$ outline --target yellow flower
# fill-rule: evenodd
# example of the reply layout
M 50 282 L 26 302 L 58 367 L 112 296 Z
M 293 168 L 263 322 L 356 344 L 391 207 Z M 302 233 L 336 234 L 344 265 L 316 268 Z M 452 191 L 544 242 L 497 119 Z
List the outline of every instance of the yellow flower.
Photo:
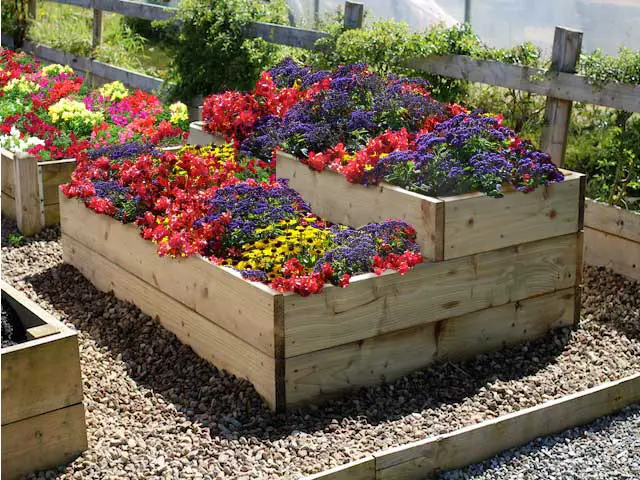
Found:
M 184 103 L 180 102 L 175 102 L 168 107 L 171 113 L 170 121 L 172 124 L 176 124 L 182 121 L 188 121 L 188 111 L 187 107 Z
M 48 108 L 48 112 L 50 115 L 54 124 L 64 123 L 79 119 L 84 123 L 90 126 L 93 126 L 100 123 L 104 120 L 104 115 L 100 112 L 93 112 L 88 110 L 83 102 L 72 100 L 68 98 L 63 98 Z
M 59 75 L 63 73 L 73 73 L 73 69 L 66 65 L 55 64 L 51 64 L 42 68 L 40 71 L 43 76 L 47 76 L 51 75 L 55 76 Z
M 3 87 L 3 91 L 7 93 L 17 93 L 20 95 L 27 95 L 36 92 L 40 90 L 40 86 L 36 83 L 22 78 L 16 78 L 11 80 Z
M 112 101 L 118 101 L 123 99 L 129 95 L 129 90 L 125 87 L 123 83 L 119 81 L 113 81 L 115 82 L 108 83 L 104 85 L 98 89 L 99 94 L 108 99 Z

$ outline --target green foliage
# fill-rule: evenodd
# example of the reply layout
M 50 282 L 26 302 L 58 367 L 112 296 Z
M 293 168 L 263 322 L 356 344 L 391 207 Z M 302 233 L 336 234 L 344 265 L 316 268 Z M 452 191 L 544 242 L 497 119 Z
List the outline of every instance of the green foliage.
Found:
M 1 23 L 3 33 L 6 33 L 12 37 L 16 47 L 22 47 L 25 37 L 28 25 L 28 4 L 27 0 L 3 0 L 1 10 Z
M 24 239 L 24 238 L 20 233 L 16 231 L 17 232 L 11 232 L 8 237 L 7 239 L 10 245 L 14 247 L 18 247 L 19 246 L 23 243 Z
M 579 72 L 586 77 L 593 85 L 600 85 L 611 82 L 631 84 L 640 84 L 640 50 L 635 51 L 625 48 L 621 48 L 617 56 L 607 56 L 599 49 L 588 55 L 581 56 Z
M 256 21 L 263 21 L 277 23 L 286 23 L 286 4 L 281 0 L 266 4 L 260 0 L 184 0 L 179 7 L 177 18 L 182 24 L 169 74 L 169 80 L 175 83 L 170 93 L 172 97 L 189 99 L 197 95 L 204 95 L 229 89 L 248 89 L 252 87 L 266 65 L 272 64 L 277 56 L 280 48 L 261 39 L 246 38 L 244 32 L 249 23 Z

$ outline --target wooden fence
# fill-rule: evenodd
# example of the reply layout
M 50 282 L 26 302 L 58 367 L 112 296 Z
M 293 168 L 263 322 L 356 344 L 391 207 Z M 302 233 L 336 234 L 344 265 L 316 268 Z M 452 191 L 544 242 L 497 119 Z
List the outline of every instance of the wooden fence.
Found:
M 632 85 L 612 83 L 595 86 L 589 83 L 586 77 L 575 74 L 575 68 L 581 52 L 582 32 L 556 26 L 552 55 L 551 69 L 547 70 L 472 58 L 461 55 L 451 55 L 416 59 L 408 63 L 411 67 L 433 74 L 533 93 L 547 97 L 541 144 L 541 148 L 550 154 L 557 164 L 562 165 L 567 142 L 572 102 L 577 101 L 634 112 L 640 112 L 640 85 Z M 24 49 L 47 61 L 68 64 L 80 71 L 111 80 L 119 80 L 133 87 L 148 90 L 157 89 L 163 82 L 159 79 L 103 63 L 91 58 L 77 57 L 52 48 L 27 42 Z M 75 5 L 93 9 L 93 47 L 102 43 L 102 16 L 105 11 L 148 20 L 166 20 L 175 16 L 175 8 L 141 3 L 125 0 L 50 0 L 55 2 Z M 246 36 L 262 38 L 269 42 L 314 50 L 316 41 L 326 36 L 325 32 L 265 23 L 258 22 L 248 25 Z M 345 27 L 358 29 L 362 24 L 364 9 L 361 3 L 345 1 Z M 35 17 L 35 0 L 30 1 L 30 16 Z

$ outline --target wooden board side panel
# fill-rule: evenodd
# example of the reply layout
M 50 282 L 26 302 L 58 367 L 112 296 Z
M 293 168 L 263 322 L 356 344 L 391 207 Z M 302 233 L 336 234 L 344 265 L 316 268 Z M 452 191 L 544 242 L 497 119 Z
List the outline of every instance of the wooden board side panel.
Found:
M 365 458 L 343 465 L 311 475 L 304 477 L 304 480 L 376 480 L 375 458 L 372 456 L 367 456 Z
M 290 357 L 414 326 L 448 318 L 575 286 L 578 257 L 578 234 L 567 235 L 444 262 L 419 265 L 416 269 L 404 275 L 384 275 L 359 282 L 354 282 L 347 288 L 327 288 L 322 294 L 308 297 L 284 296 L 285 326 L 285 356 Z
M 3 148 L 1 156 L 1 162 L 0 166 L 1 170 L 1 189 L 2 193 L 7 195 L 12 198 L 15 198 L 14 166 L 13 165 L 14 160 L 12 155 L 7 155 L 5 150 Z
M 75 160 L 67 160 L 69 161 L 50 163 L 45 162 L 41 163 L 44 201 L 45 207 L 51 205 L 59 205 L 59 194 L 58 190 L 60 185 L 69 182 L 72 174 L 76 166 Z
M 188 139 L 186 144 L 193 145 L 221 145 L 225 143 L 223 136 L 218 134 L 212 134 L 204 130 L 202 121 L 198 121 L 190 123 L 190 130 Z
M 541 336 L 553 327 L 574 324 L 574 287 L 565 290 L 468 314 L 463 316 L 387 334 L 286 359 L 286 405 L 291 406 L 315 400 L 323 400 L 332 394 L 359 386 L 369 385 L 393 380 L 438 360 L 454 360 L 467 357 L 508 344 L 524 341 Z
M 418 479 L 427 478 L 440 470 L 459 468 L 485 459 L 507 449 L 519 446 L 538 437 L 555 433 L 570 427 L 584 424 L 619 410 L 625 406 L 640 401 L 640 373 L 621 380 L 608 383 L 530 408 L 490 420 L 443 435 L 428 438 L 422 441 L 374 454 L 376 461 L 377 478 L 384 480 L 399 479 Z
M 278 178 L 287 178 L 291 187 L 299 192 L 315 213 L 333 222 L 358 227 L 374 222 L 379 222 L 389 219 L 397 219 L 405 221 L 415 227 L 418 233 L 418 240 L 423 256 L 430 259 L 441 260 L 443 234 L 442 229 L 444 220 L 439 200 L 415 194 L 387 184 L 368 187 L 362 185 L 349 183 L 343 176 L 331 171 L 317 172 L 310 169 L 293 156 L 279 151 L 277 155 L 276 174 Z
M 455 197 L 443 197 L 445 204 L 445 219 L 444 258 L 450 259 L 533 241 L 577 232 L 580 228 L 580 213 L 581 175 L 570 172 L 565 181 L 538 188 L 534 191 L 526 194 L 516 191 L 507 192 L 502 198 L 498 199 L 476 194 L 463 195 Z
M 141 239 L 136 226 L 124 225 L 108 216 L 96 214 L 77 201 L 67 199 L 61 195 L 60 200 L 62 229 L 63 233 L 95 251 L 123 269 L 234 334 L 268 354 L 274 357 L 274 322 L 275 298 L 280 294 L 272 294 L 236 276 L 197 257 L 182 259 L 158 257 L 154 243 Z
M 2 214 L 8 218 L 16 220 L 15 199 L 2 192 L 1 205 Z M 59 204 L 45 205 L 45 222 L 46 226 L 52 226 L 60 223 Z
M 173 333 L 184 343 L 188 345 L 201 357 L 217 366 L 252 382 L 256 389 L 272 407 L 276 408 L 275 375 L 275 363 L 274 359 L 200 315 L 143 280 L 121 268 L 103 256 L 63 233 L 63 247 L 64 261 L 74 266 L 98 289 L 107 292 L 113 292 L 115 296 L 121 300 L 133 303 L 145 313 L 159 320 L 162 325 Z
M 29 346 L 30 342 L 23 344 L 24 348 L 2 353 L 2 425 L 82 402 L 83 396 L 77 335 L 73 335 L 60 338 L 55 336 L 42 339 L 46 341 L 38 345 Z
M 34 470 L 53 468 L 71 461 L 87 448 L 87 441 L 84 406 L 80 403 L 71 406 L 2 426 L 2 478 L 12 479 L 17 478 Z
M 584 233 L 584 262 L 591 265 L 604 266 L 611 269 L 616 272 L 636 280 L 640 280 L 640 241 L 635 242 L 615 235 L 606 233 L 589 228 L 585 228 Z
M 640 242 L 640 213 L 627 210 L 592 200 L 587 199 L 585 203 L 585 227 L 601 231 L 605 233 L 612 234 L 636 242 Z

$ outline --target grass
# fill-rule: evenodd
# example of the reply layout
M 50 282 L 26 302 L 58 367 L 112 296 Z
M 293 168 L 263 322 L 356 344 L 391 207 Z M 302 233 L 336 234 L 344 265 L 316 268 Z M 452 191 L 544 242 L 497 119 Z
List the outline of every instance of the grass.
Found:
M 170 49 L 159 41 L 152 41 L 135 32 L 127 23 L 124 16 L 104 11 L 103 22 L 103 43 L 92 53 L 92 30 L 93 14 L 91 9 L 49 2 L 39 2 L 36 21 L 31 26 L 28 35 L 28 39 L 80 56 L 89 57 L 93 55 L 100 61 L 138 72 L 162 78 L 166 74 L 170 61 Z

